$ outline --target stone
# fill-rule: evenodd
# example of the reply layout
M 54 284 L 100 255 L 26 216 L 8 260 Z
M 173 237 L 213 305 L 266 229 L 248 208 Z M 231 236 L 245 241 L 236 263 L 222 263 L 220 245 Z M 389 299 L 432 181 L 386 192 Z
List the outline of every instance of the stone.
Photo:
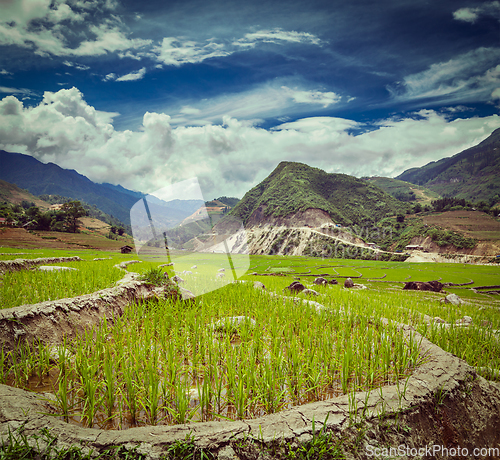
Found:
M 311 289 L 305 289 L 301 291 L 303 292 L 302 293 L 306 295 L 318 296 L 319 295 L 318 292 L 315 291 Z
M 331 279 L 333 280 L 329 280 L 328 283 L 328 284 L 337 285 L 338 283 L 339 282 L 335 279 Z
M 465 303 L 459 296 L 453 293 L 447 295 L 444 300 L 444 303 L 450 303 L 456 306 L 459 306 Z
M 464 316 L 463 318 L 456 320 L 456 323 L 457 325 L 468 326 L 472 324 L 472 318 L 469 316 Z
M 326 279 L 322 277 L 319 277 L 314 280 L 313 284 L 318 285 L 323 285 L 327 284 L 327 280 Z
M 354 283 L 351 278 L 347 278 L 344 283 L 344 287 L 346 288 L 350 288 L 354 287 Z
M 183 300 L 187 301 L 188 300 L 194 300 L 196 296 L 190 291 L 184 288 L 180 288 L 180 292 L 182 299 Z
M 221 273 L 217 273 L 217 277 L 219 278 L 223 278 L 225 277 L 225 273 L 223 272 L 219 272 Z
M 225 268 L 221 268 L 217 271 L 221 273 L 224 272 L 225 272 Z M 254 274 L 256 274 L 255 272 Z
M 441 292 L 444 285 L 438 281 L 421 282 L 419 281 L 412 281 L 408 282 L 405 282 L 405 287 L 404 285 L 403 290 L 417 290 L 424 291 Z
M 176 275 L 171 279 L 176 283 L 181 283 L 185 281 L 180 277 L 181 276 Z
M 445 320 L 441 319 L 443 318 L 438 317 L 434 317 L 433 320 L 434 323 L 443 324 L 445 323 Z
M 193 269 L 197 269 L 197 265 L 194 265 L 190 268 Z
M 266 289 L 265 285 L 262 282 L 256 281 L 253 283 L 253 287 L 257 289 L 261 289 L 264 290 Z
M 158 266 L 159 268 L 162 267 L 167 267 L 172 266 L 174 265 L 173 261 L 172 263 L 164 264 Z
M 294 281 L 288 286 L 284 289 L 287 289 L 294 293 L 303 291 L 305 288 L 305 286 L 301 283 L 297 281 Z
M 354 289 L 362 290 L 367 289 L 367 286 L 362 284 L 356 284 L 356 282 L 353 286 L 353 290 Z
M 37 268 L 42 271 L 79 271 L 75 268 L 61 266 L 41 266 Z
M 217 455 L 217 459 L 220 460 L 239 460 L 239 458 L 233 448 L 229 445 L 228 445 L 219 450 L 219 451 Z

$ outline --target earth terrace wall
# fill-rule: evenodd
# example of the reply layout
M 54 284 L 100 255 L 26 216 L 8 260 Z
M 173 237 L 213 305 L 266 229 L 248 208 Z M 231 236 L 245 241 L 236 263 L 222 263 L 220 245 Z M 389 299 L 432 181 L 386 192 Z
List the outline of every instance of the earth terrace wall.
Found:
M 8 271 L 16 271 L 26 269 L 28 269 L 37 265 L 46 264 L 50 264 L 63 262 L 82 261 L 81 257 L 75 256 L 71 257 L 55 257 L 47 258 L 25 259 L 19 259 L 3 261 L 0 261 L 0 273 L 4 273 Z
M 326 429 L 341 440 L 346 458 L 372 458 L 370 454 L 375 448 L 404 446 L 419 449 L 434 445 L 467 448 L 471 454 L 474 447 L 494 448 L 500 446 L 500 385 L 483 379 L 466 363 L 455 356 L 444 351 L 413 330 L 410 326 L 400 325 L 403 333 L 420 342 L 421 351 L 427 358 L 404 382 L 367 393 L 356 393 L 354 402 L 348 395 L 301 406 L 253 420 L 196 423 L 172 426 L 148 426 L 119 431 L 84 428 L 68 424 L 50 414 L 53 410 L 47 399 L 40 395 L 0 384 L 0 437 L 6 438 L 10 432 L 23 427 L 25 435 L 37 435 L 41 429 L 48 428 L 61 447 L 78 446 L 98 453 L 113 446 L 122 446 L 128 449 L 136 448 L 151 459 L 161 458 L 169 445 L 192 435 L 198 447 L 208 449 L 222 460 L 257 458 L 261 449 L 269 449 L 279 443 L 295 443 L 310 440 L 315 422 L 317 431 L 328 416 Z M 121 314 L 129 301 L 154 295 L 153 290 L 130 278 L 117 287 L 77 298 L 26 306 L 0 311 L 0 336 L 5 344 L 12 346 L 19 337 L 30 340 L 36 338 L 56 344 L 64 338 L 66 326 L 75 331 L 99 322 L 103 318 Z M 24 326 L 29 324 L 31 332 L 22 333 Z
M 26 305 L 5 309 L 0 309 L 0 346 L 3 346 L 5 351 L 15 349 L 17 343 L 21 340 L 30 344 L 36 341 L 56 345 L 63 342 L 64 337 L 72 338 L 105 319 L 111 321 L 116 317 L 121 316 L 129 303 L 138 300 L 152 298 L 158 295 L 157 288 L 135 279 L 137 274 L 128 272 L 114 287 L 77 297 Z M 120 268 L 124 269 L 127 263 L 121 263 Z

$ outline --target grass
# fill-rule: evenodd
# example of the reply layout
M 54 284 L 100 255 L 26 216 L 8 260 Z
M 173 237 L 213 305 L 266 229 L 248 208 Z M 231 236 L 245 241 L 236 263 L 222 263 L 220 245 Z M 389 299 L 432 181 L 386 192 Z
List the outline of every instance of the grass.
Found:
M 190 306 L 172 301 L 131 305 L 124 316 L 89 333 L 68 345 L 68 355 L 74 358 L 66 359 L 53 390 L 59 401 L 59 413 L 66 418 L 71 405 L 70 417 L 77 417 L 84 425 L 121 428 L 149 424 L 174 424 L 202 420 L 239 419 L 256 417 L 288 408 L 292 406 L 391 383 L 407 376 L 420 360 L 417 342 L 408 344 L 395 327 L 382 326 L 379 317 L 365 314 L 348 293 L 324 303 L 328 310 L 319 313 L 308 307 L 298 308 L 292 300 L 271 299 L 248 284 L 233 284 L 207 294 Z M 217 320 L 240 315 L 255 319 L 256 325 L 244 321 L 237 331 L 222 332 L 210 326 Z M 28 354 L 21 348 L 10 357 L 12 369 L 8 378 L 13 379 L 21 353 Z M 338 313 L 342 305 L 346 314 Z M 27 381 L 20 376 L 19 382 Z
M 49 300 L 54 300 L 91 293 L 111 286 L 117 281 L 123 277 L 123 272 L 115 267 L 116 261 L 112 260 L 103 260 L 99 261 L 62 262 L 55 265 L 73 268 L 77 271 L 42 271 L 35 269 L 3 273 L 0 289 L 0 299 L 2 308 L 9 308 L 26 304 L 31 304 Z

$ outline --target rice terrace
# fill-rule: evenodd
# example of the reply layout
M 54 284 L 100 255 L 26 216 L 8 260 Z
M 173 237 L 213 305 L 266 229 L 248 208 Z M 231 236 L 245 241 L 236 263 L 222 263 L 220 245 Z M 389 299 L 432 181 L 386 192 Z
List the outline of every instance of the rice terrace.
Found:
M 365 458 L 367 444 L 372 449 L 403 444 L 414 447 L 429 444 L 469 447 L 480 441 L 491 447 L 498 443 L 498 430 L 484 430 L 487 425 L 498 425 L 500 365 L 499 265 L 443 264 L 317 258 L 293 256 L 251 256 L 249 269 L 243 278 L 195 298 L 183 296 L 181 279 L 174 283 L 173 267 L 129 254 L 95 250 L 9 249 L 1 250 L 2 288 L 0 374 L 3 430 L 19 444 L 50 446 L 57 455 L 101 455 L 105 458 L 324 458 Z M 407 282 L 437 280 L 444 286 L 441 292 L 402 289 Z M 198 260 L 210 259 L 216 284 L 223 262 L 217 255 L 198 253 Z M 196 267 L 174 267 L 185 278 L 196 276 Z M 50 257 L 62 258 L 51 264 L 63 269 L 40 271 L 39 265 L 50 267 Z M 8 261 L 21 257 L 14 270 L 7 269 Z M 450 293 L 458 296 L 459 302 L 444 301 Z M 81 302 L 64 299 L 76 296 Z

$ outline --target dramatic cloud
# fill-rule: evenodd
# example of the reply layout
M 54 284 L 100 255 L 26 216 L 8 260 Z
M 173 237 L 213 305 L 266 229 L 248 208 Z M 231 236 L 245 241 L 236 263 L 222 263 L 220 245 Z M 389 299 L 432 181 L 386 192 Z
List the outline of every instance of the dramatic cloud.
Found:
M 405 77 L 403 81 L 396 85 L 388 87 L 394 98 L 401 100 L 414 100 L 428 98 L 433 98 L 444 101 L 466 101 L 471 99 L 476 100 L 489 101 L 491 92 L 500 85 L 500 67 L 498 63 L 500 59 L 500 48 L 480 48 L 459 56 L 446 62 L 433 64 L 425 71 Z
M 99 24 L 90 24 L 86 30 L 84 21 L 87 15 L 83 2 L 76 2 L 71 5 L 66 2 L 53 2 L 49 0 L 39 0 L 35 2 L 28 0 L 8 1 L 2 5 L 2 18 L 0 22 L 0 45 L 15 45 L 30 49 L 36 54 L 43 56 L 49 55 L 60 56 L 95 56 L 113 52 L 140 48 L 150 44 L 152 40 L 145 40 L 136 38 L 132 39 L 127 38 L 126 33 L 122 30 L 120 21 L 112 17 Z M 77 24 L 82 28 L 79 36 L 84 37 L 75 48 L 69 45 L 70 38 L 74 39 L 73 24 Z M 113 8 L 110 2 L 106 2 L 101 7 Z
M 382 120 L 376 130 L 357 135 L 352 134 L 352 129 L 363 130 L 363 125 L 352 120 L 330 117 L 305 118 L 267 130 L 228 117 L 219 125 L 173 127 L 169 115 L 162 113 L 145 113 L 140 131 L 117 131 L 112 124 L 114 114 L 100 112 L 86 103 L 80 91 L 74 88 L 54 93 L 46 92 L 42 101 L 37 107 L 27 108 L 14 96 L 7 96 L 0 103 L 0 149 L 30 154 L 44 162 L 53 161 L 65 168 L 72 168 L 98 182 L 119 183 L 127 187 L 148 192 L 194 176 L 198 177 L 208 198 L 222 194 L 241 196 L 250 188 L 269 174 L 280 160 L 303 162 L 333 172 L 342 172 L 357 175 L 395 175 L 406 169 L 452 155 L 481 141 L 500 125 L 500 116 L 450 120 L 444 115 L 428 110 L 419 112 L 405 118 Z M 192 113 L 192 107 L 185 107 L 185 112 Z

